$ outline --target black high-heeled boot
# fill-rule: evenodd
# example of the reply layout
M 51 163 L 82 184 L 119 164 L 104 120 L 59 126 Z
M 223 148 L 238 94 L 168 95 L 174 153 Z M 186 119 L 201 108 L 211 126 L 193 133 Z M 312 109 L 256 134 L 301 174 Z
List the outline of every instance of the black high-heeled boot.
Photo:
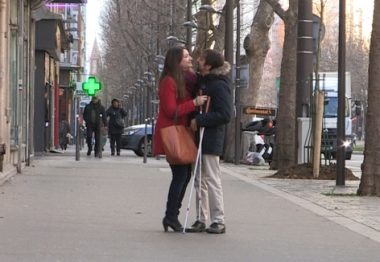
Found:
M 168 227 L 172 228 L 173 231 L 177 232 L 181 232 L 183 231 L 183 227 L 182 226 L 178 220 L 173 221 L 169 219 L 166 217 L 164 217 L 162 223 L 163 223 L 164 231 L 166 232 L 168 231 Z

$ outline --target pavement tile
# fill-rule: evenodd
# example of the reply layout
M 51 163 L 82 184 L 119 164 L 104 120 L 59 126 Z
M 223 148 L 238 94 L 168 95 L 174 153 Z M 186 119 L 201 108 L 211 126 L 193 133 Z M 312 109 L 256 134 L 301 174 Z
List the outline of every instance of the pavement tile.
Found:
M 335 181 L 323 180 L 282 179 L 267 178 L 276 172 L 275 170 L 269 170 L 267 166 L 249 166 L 241 165 L 237 166 L 223 162 L 223 167 L 238 173 L 248 178 L 308 201 L 344 217 L 380 232 L 380 197 L 360 197 L 355 194 L 359 186 L 360 181 L 346 181 L 346 186 L 342 187 L 336 187 Z

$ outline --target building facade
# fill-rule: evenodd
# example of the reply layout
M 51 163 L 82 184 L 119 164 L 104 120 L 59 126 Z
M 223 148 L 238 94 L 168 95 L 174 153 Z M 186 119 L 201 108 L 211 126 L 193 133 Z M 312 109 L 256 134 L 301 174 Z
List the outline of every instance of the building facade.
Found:
M 45 4 L 42 0 L 0 0 L 0 106 L 0 184 L 13 174 L 17 172 L 21 172 L 22 166 L 30 162 L 30 157 L 33 152 L 33 145 L 30 139 L 33 133 L 33 122 L 32 118 L 33 112 L 34 78 L 34 61 L 35 21 L 32 13 Z
M 79 79 L 84 60 L 84 21 L 80 14 L 84 8 L 73 0 L 69 0 L 71 5 L 62 5 L 68 1 L 22 0 L 0 0 L 0 184 L 16 173 L 21 171 L 24 165 L 29 165 L 36 153 L 44 152 L 58 146 L 58 125 L 61 118 L 71 118 L 73 113 L 71 82 Z M 78 10 L 76 25 L 78 31 L 74 34 L 70 34 L 68 29 L 72 25 L 65 22 L 68 8 Z M 66 54 L 71 48 L 78 50 L 70 56 L 70 63 L 65 63 Z M 58 6 L 49 7 L 50 3 Z M 77 0 L 79 4 L 85 2 Z M 70 72 L 65 74 L 65 69 Z

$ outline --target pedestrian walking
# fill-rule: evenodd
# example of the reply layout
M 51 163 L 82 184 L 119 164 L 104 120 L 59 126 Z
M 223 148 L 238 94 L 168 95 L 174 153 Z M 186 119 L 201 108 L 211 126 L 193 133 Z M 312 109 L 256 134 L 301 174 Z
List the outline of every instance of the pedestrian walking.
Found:
M 160 100 L 158 116 L 154 136 L 154 155 L 165 155 L 162 144 L 160 131 L 162 128 L 174 125 L 176 117 L 176 125 L 182 125 L 189 126 L 190 122 L 189 118 L 189 114 L 195 111 L 196 106 L 202 105 L 206 100 L 207 96 L 199 96 L 193 99 L 192 95 L 194 86 L 190 86 L 190 79 L 195 79 L 195 75 L 192 70 L 192 59 L 188 51 L 183 47 L 177 46 L 169 49 L 166 54 L 163 71 L 159 81 L 158 95 Z M 183 228 L 181 224 L 178 220 L 179 211 L 181 207 L 186 188 L 191 176 L 191 164 L 178 165 L 170 164 L 172 174 L 172 178 L 167 199 L 165 215 L 162 222 L 165 232 L 169 227 L 177 232 L 181 232 Z
M 59 128 L 59 142 L 61 149 L 65 151 L 67 148 L 67 146 L 69 143 L 71 135 L 70 132 L 70 127 L 68 122 L 64 119 L 62 120 L 61 120 Z
M 121 136 L 123 132 L 124 128 L 124 118 L 125 118 L 127 114 L 123 108 L 122 108 L 119 100 L 115 98 L 115 99 L 112 100 L 111 105 L 107 110 L 106 113 L 107 118 L 108 116 L 108 133 L 110 140 L 111 156 L 115 156 L 115 148 L 117 156 L 120 156 L 121 146 Z M 116 149 L 115 147 L 116 144 Z
M 86 140 L 88 148 L 87 155 L 90 156 L 93 148 L 93 135 L 95 139 L 94 148 L 95 157 L 101 156 L 101 152 L 103 148 L 101 138 L 102 133 L 102 129 L 107 126 L 107 120 L 106 116 L 105 109 L 101 104 L 99 97 L 94 96 L 89 104 L 85 106 L 83 114 L 83 118 L 86 124 Z
M 204 110 L 202 114 L 198 114 L 191 122 L 191 126 L 194 131 L 200 128 L 204 128 L 201 144 L 201 148 L 202 152 L 201 157 L 201 169 L 202 177 L 195 175 L 196 199 L 196 206 L 199 211 L 196 221 L 191 227 L 186 229 L 186 232 L 201 232 L 205 231 L 209 233 L 225 233 L 226 229 L 225 224 L 223 194 L 221 179 L 220 162 L 220 157 L 223 152 L 226 124 L 230 121 L 232 110 L 232 98 L 230 90 L 230 80 L 227 76 L 231 67 L 229 63 L 225 61 L 223 56 L 219 53 L 210 49 L 203 51 L 197 60 L 201 77 L 199 79 L 199 84 L 203 94 L 210 97 L 210 102 L 208 111 Z M 209 216 L 211 224 L 206 230 L 206 223 Z

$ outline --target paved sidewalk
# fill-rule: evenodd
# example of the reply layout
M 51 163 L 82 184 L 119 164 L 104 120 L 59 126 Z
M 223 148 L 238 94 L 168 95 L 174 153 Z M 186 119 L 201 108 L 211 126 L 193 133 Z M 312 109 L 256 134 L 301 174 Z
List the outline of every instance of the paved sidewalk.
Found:
M 110 157 L 109 152 L 105 152 L 102 159 L 86 157 L 83 150 L 80 161 L 75 161 L 75 153 L 71 150 L 63 154 L 58 153 L 35 159 L 32 165 L 0 187 L 0 261 L 10 262 L 95 261 L 215 261 L 219 262 L 242 261 L 316 262 L 325 261 L 343 262 L 352 261 L 374 262 L 379 261 L 380 244 L 378 238 L 379 232 L 309 200 L 300 193 L 315 195 L 309 189 L 309 183 L 297 187 L 288 181 L 263 178 L 273 172 L 262 168 L 224 164 L 222 177 L 225 200 L 227 233 L 223 235 L 164 233 L 161 224 L 171 173 L 166 161 L 149 158 L 147 163 L 143 165 L 142 158 L 134 156 L 132 152 L 122 151 L 122 157 Z M 179 219 L 184 222 L 184 212 L 188 199 L 188 189 Z M 194 199 L 190 211 L 190 223 L 195 220 Z M 354 221 L 356 228 L 351 226 L 349 221 Z
M 342 221 L 335 221 L 350 229 L 362 234 L 375 240 L 380 243 L 380 197 L 362 197 L 356 196 L 356 192 L 359 186 L 360 181 L 346 181 L 346 187 L 335 187 L 335 181 L 327 180 L 279 179 L 267 177 L 277 172 L 273 170 L 269 170 L 268 166 L 251 166 L 241 165 L 237 166 L 225 163 L 223 166 L 225 172 L 234 172 L 244 177 L 246 181 L 254 182 L 254 184 L 271 192 L 275 189 L 277 194 L 288 199 L 289 195 L 297 198 L 291 198 L 293 202 L 297 203 L 301 199 L 308 202 L 301 201 L 303 206 L 309 204 L 308 208 L 314 212 L 329 217 L 340 217 Z M 324 208 L 329 213 L 321 214 L 324 212 L 315 207 Z

